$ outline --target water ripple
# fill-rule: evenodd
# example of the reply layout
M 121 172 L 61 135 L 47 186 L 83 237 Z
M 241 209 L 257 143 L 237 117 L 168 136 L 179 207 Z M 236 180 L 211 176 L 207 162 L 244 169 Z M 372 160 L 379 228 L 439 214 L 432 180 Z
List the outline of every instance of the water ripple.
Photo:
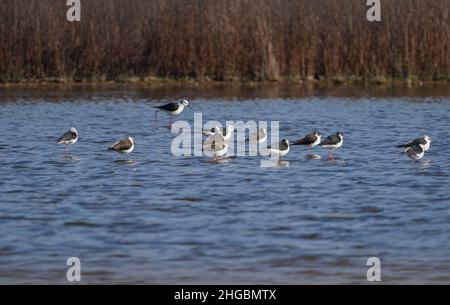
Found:
M 64 283 L 65 258 L 78 255 L 89 269 L 82 276 L 86 283 L 287 283 L 365 283 L 365 260 L 371 256 L 379 256 L 387 262 L 385 283 L 450 283 L 450 241 L 448 237 L 450 218 L 449 174 L 450 166 L 448 154 L 450 101 L 444 97 L 429 102 L 399 98 L 329 98 L 321 97 L 277 99 L 215 98 L 192 98 L 192 104 L 203 113 L 204 120 L 280 120 L 281 136 L 294 140 L 315 129 L 327 135 L 340 130 L 346 134 L 344 147 L 336 152 L 336 161 L 327 161 L 327 151 L 314 147 L 317 158 L 306 158 L 305 148 L 295 147 L 283 162 L 268 168 L 260 168 L 260 158 L 231 158 L 219 163 L 192 157 L 175 158 L 169 153 L 173 135 L 165 128 L 154 129 L 153 105 L 161 100 L 148 96 L 151 92 L 134 92 L 124 90 L 117 92 L 93 92 L 91 99 L 77 98 L 77 94 L 63 102 L 48 102 L 36 95 L 0 103 L 0 158 L 2 165 L 0 220 L 4 234 L 0 238 L 0 283 Z M 409 139 L 426 134 L 432 135 L 435 141 L 425 160 L 414 165 L 394 147 Z M 64 158 L 64 147 L 54 145 L 54 138 L 71 126 L 77 126 L 81 141 L 71 148 L 72 158 Z M 135 152 L 124 160 L 105 149 L 115 141 L 132 134 L 137 139 Z M 192 114 L 187 112 L 178 117 L 192 122 Z M 187 96 L 196 96 L 194 91 L 184 91 Z

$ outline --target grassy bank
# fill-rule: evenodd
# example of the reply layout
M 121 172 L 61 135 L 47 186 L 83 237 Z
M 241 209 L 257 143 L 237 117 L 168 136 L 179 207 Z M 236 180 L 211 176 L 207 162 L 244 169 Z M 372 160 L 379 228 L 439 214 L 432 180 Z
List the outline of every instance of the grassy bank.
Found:
M 366 0 L 232 0 L 222 1 L 200 0 L 96 0 L 82 1 L 82 20 L 79 24 L 66 22 L 66 1 L 42 0 L 0 0 L 0 82 L 128 82 L 209 81 L 251 82 L 258 81 L 304 82 L 325 81 L 334 83 L 365 82 L 382 84 L 402 80 L 415 83 L 423 81 L 450 80 L 450 0 L 406 0 L 382 1 L 382 23 L 369 23 L 366 19 Z

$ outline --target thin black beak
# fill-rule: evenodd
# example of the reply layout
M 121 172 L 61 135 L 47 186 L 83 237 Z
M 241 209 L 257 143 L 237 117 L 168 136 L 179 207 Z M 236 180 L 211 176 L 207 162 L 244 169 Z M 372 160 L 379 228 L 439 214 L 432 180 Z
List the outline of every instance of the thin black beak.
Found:
M 193 108 L 189 105 L 188 104 L 188 108 L 194 112 L 195 112 Z

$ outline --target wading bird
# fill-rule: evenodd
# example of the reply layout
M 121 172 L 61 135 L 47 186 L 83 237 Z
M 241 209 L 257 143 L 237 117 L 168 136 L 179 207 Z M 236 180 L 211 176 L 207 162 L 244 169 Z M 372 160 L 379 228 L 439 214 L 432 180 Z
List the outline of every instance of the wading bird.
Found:
M 334 151 L 342 147 L 344 138 L 344 134 L 341 132 L 337 132 L 337 133 L 330 136 L 325 139 L 320 145 L 322 147 L 328 149 L 330 149 L 329 160 L 333 160 L 334 158 Z
M 118 141 L 108 148 L 108 150 L 114 151 L 120 153 L 122 159 L 124 154 L 127 154 L 132 153 L 135 147 L 134 139 L 132 137 L 128 137 L 127 139 L 120 140 Z
M 69 153 L 69 145 L 72 145 L 77 143 L 78 139 L 78 133 L 76 129 L 77 128 L 72 127 L 72 128 L 57 139 L 56 142 L 58 144 L 62 144 L 66 145 L 65 155 L 67 156 Z
M 208 156 L 212 156 L 215 161 L 219 158 L 224 156 L 227 152 L 229 146 L 219 127 L 217 126 L 213 128 L 214 130 L 214 134 L 210 136 L 204 141 L 203 146 L 203 150 L 206 154 Z
M 187 100 L 182 100 L 178 102 L 174 102 L 159 106 L 155 106 L 154 108 L 159 109 L 155 111 L 155 119 L 157 127 L 158 125 L 158 116 L 157 116 L 159 111 L 163 111 L 169 114 L 170 115 L 170 119 L 168 127 L 171 128 L 173 121 L 174 116 L 176 116 L 182 113 L 186 106 L 192 109 L 192 108 Z
M 425 145 L 427 144 L 417 144 L 419 145 L 414 145 L 406 148 L 403 152 L 404 153 L 411 159 L 413 164 L 414 164 L 416 160 L 419 160 L 423 158 L 426 150 L 425 149 Z
M 294 142 L 293 143 L 292 145 L 300 145 L 307 146 L 308 148 L 308 155 L 311 155 L 311 148 L 312 148 L 320 144 L 322 135 L 320 132 L 316 131 L 315 131 L 312 133 L 307 135 L 301 139 Z
M 283 139 L 281 142 L 274 144 L 268 147 L 271 155 L 275 155 L 279 157 L 280 159 L 284 156 L 288 154 L 290 150 L 290 145 L 288 140 L 287 139 Z

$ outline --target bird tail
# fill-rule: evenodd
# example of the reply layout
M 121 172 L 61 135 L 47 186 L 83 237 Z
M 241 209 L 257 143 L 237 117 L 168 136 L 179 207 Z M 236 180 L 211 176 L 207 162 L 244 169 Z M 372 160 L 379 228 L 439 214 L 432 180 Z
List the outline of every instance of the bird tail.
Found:
M 303 140 L 299 140 L 292 143 L 292 145 L 306 145 L 305 141 L 302 139 Z

